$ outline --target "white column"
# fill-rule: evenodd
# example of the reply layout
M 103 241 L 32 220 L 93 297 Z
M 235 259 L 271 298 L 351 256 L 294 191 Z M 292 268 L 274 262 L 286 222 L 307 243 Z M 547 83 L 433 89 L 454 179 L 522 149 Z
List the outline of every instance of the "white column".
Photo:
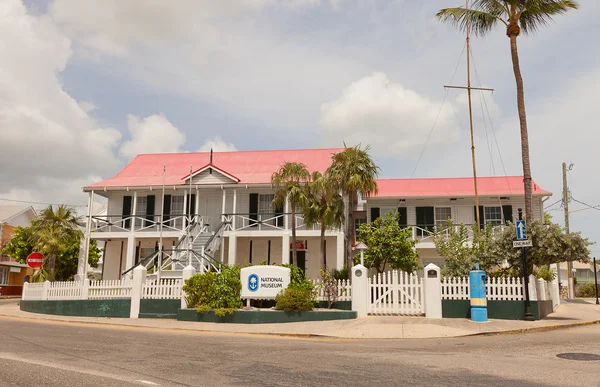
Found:
M 232 213 L 235 214 L 237 213 L 237 189 L 234 188 L 233 193 L 233 204 Z M 236 218 L 234 215 L 232 218 L 232 230 L 236 231 L 235 223 L 236 225 Z
M 434 264 L 428 264 L 424 269 L 423 290 L 424 296 L 423 305 L 425 312 L 426 318 L 442 318 L 442 310 L 441 287 L 440 268 Z
M 352 273 L 351 285 L 352 287 L 351 293 L 352 305 L 352 310 L 357 312 L 357 317 L 364 317 L 368 315 L 369 307 L 370 306 L 368 280 L 368 273 L 367 268 L 359 264 L 355 266 L 351 269 Z
M 93 202 L 94 191 L 89 192 L 88 205 L 88 212 L 86 222 L 86 228 L 83 240 L 80 243 L 80 247 L 78 263 L 77 275 L 75 279 L 79 281 L 83 280 L 87 275 L 87 264 L 88 260 L 90 243 L 91 227 L 91 218 L 93 214 L 92 208 Z
M 286 231 L 282 236 L 282 264 L 289 264 L 290 262 L 290 236 Z
M 130 318 L 135 319 L 139 318 L 140 306 L 140 301 L 141 301 L 143 285 L 146 281 L 147 271 L 145 267 L 138 265 L 133 271 L 133 281 L 131 295 L 130 314 Z
M 196 190 L 195 197 L 195 210 L 196 222 L 200 223 L 199 212 L 199 188 L 196 186 L 195 192 Z
M 236 263 L 237 247 L 237 237 L 234 235 L 230 235 L 229 238 L 228 262 L 228 264 L 232 265 Z
M 185 286 L 185 280 L 189 279 L 190 278 L 194 275 L 196 274 L 196 270 L 192 265 L 188 265 L 183 269 L 182 276 L 184 284 Z M 181 308 L 183 309 L 188 308 L 188 306 L 186 300 L 186 296 L 185 292 L 182 291 Z
M 130 224 L 131 231 L 132 233 L 135 229 L 135 224 L 136 220 L 135 219 L 137 204 L 137 191 L 134 191 L 133 200 L 133 204 L 131 212 L 131 226 Z
M 126 263 L 126 270 L 128 270 L 132 267 L 133 267 L 135 259 L 135 237 L 132 235 L 127 238 Z
M 187 209 L 188 203 L 188 191 L 186 190 L 184 190 L 184 198 L 183 202 L 184 214 L 182 226 L 182 230 L 185 230 L 187 225 L 187 221 L 188 207 Z
M 226 189 L 224 188 L 223 187 L 222 204 L 221 219 L 222 223 L 225 219 L 224 215 L 226 212 Z
M 89 296 L 89 292 L 90 280 L 87 278 L 86 277 L 83 281 L 82 286 L 81 299 L 83 300 L 87 300 Z
M 338 232 L 336 238 L 336 269 L 339 270 L 343 268 L 344 264 L 344 233 L 342 232 Z
M 224 259 L 225 243 L 225 238 L 223 234 L 222 239 L 222 241 L 220 247 L 220 262 L 223 263 L 224 263 Z
M 289 215 L 290 210 L 289 206 L 289 202 L 286 197 L 284 205 L 284 228 L 285 230 L 289 230 L 290 228 L 290 216 L 292 215 Z

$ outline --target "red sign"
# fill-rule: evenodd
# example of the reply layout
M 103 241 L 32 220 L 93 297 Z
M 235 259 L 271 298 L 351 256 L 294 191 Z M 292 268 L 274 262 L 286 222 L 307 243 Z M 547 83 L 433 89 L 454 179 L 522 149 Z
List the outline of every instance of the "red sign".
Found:
M 307 249 L 306 245 L 306 241 L 298 240 L 296 242 L 296 250 L 305 250 Z M 290 250 L 294 249 L 293 248 L 293 243 L 290 243 Z
M 34 269 L 38 269 L 42 267 L 44 261 L 44 257 L 41 253 L 35 252 L 29 255 L 26 260 L 28 266 Z

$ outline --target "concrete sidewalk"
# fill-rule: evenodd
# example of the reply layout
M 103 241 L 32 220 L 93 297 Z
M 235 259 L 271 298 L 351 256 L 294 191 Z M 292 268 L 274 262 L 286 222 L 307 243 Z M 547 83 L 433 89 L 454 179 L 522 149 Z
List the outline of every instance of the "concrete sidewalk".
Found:
M 260 334 L 310 337 L 317 336 L 352 339 L 406 339 L 456 337 L 481 334 L 515 333 L 519 332 L 563 328 L 571 326 L 600 323 L 600 305 L 595 305 L 593 300 L 580 300 L 564 301 L 557 311 L 541 321 L 530 322 L 507 320 L 491 320 L 486 323 L 477 323 L 464 319 L 429 319 L 422 317 L 372 316 L 353 320 L 295 323 L 265 324 L 230 324 L 187 322 L 163 319 L 130 319 L 75 317 L 38 314 L 19 311 L 18 300 L 0 302 L 0 318 L 5 317 L 32 320 L 93 324 L 108 326 L 129 327 L 179 331 L 222 333 L 233 334 Z

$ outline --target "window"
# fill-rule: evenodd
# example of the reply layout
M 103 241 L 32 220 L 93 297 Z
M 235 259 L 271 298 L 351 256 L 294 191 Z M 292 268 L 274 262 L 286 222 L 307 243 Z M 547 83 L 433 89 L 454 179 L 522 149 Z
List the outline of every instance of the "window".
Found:
M 445 228 L 447 225 L 447 221 L 452 218 L 451 217 L 451 207 L 436 207 L 435 210 L 435 226 Z
M 171 199 L 171 204 L 170 213 L 172 216 L 176 216 L 183 215 L 184 211 L 184 196 L 172 196 Z
M 499 206 L 486 207 L 484 209 L 484 214 L 485 224 L 490 223 L 495 226 L 500 225 L 502 225 L 503 222 L 502 217 L 502 208 Z
M 259 194 L 258 209 L 258 213 L 261 214 L 269 214 L 273 212 L 271 208 L 271 205 L 274 198 L 274 194 Z
M 135 226 L 138 227 L 142 227 L 143 223 L 142 217 L 145 217 L 147 209 L 147 196 L 138 196 L 137 199 L 135 211 L 136 220 L 135 221 Z
M 9 267 L 0 267 L 0 285 L 7 284 L 8 284 Z

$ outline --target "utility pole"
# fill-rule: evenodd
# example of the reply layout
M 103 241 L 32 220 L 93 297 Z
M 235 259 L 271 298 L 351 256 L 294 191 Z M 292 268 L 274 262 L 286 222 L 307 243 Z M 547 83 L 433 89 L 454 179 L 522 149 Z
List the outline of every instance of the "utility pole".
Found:
M 569 221 L 569 206 L 568 208 L 569 200 L 569 193 L 567 179 L 567 166 L 565 162 L 562 163 L 563 185 L 563 195 L 564 215 L 565 231 L 567 234 L 570 232 Z M 569 298 L 572 299 L 574 298 L 574 286 L 572 274 L 572 262 L 568 261 L 567 264 L 567 281 L 569 294 Z M 572 163 L 569 167 L 569 171 L 572 167 Z

